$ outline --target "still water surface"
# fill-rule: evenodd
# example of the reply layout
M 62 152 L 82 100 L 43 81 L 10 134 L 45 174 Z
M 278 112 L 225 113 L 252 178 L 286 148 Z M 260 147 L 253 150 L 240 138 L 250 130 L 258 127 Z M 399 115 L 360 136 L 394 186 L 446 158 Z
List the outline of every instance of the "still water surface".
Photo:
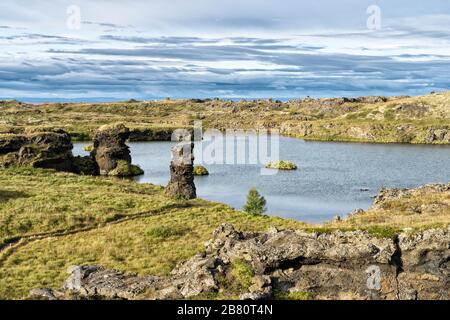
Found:
M 248 190 L 254 186 L 267 200 L 268 214 L 310 222 L 321 222 L 332 219 L 335 215 L 344 215 L 356 208 L 368 209 L 380 187 L 412 187 L 429 183 L 448 183 L 450 179 L 450 146 L 400 145 L 396 144 L 388 145 L 347 143 L 307 142 L 295 138 L 280 137 L 280 159 L 293 161 L 299 166 L 297 171 L 279 172 L 275 175 L 261 175 L 261 165 L 205 165 L 210 172 L 209 176 L 195 178 L 198 196 L 205 199 L 226 203 L 238 209 L 243 208 Z M 146 174 L 135 179 L 140 182 L 166 185 L 169 179 L 170 148 L 174 144 L 170 142 L 141 142 L 129 143 L 134 164 L 138 164 Z M 74 155 L 87 155 L 83 148 L 87 143 L 74 143 Z

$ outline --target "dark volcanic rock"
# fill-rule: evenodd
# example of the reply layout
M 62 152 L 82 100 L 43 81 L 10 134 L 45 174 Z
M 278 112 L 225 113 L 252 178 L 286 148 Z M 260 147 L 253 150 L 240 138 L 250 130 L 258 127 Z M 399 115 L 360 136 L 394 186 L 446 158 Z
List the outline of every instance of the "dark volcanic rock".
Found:
M 193 149 L 194 145 L 191 141 L 178 144 L 172 148 L 172 160 L 170 166 L 170 170 L 171 178 L 165 190 L 166 194 L 171 197 L 187 199 L 191 199 L 196 198 L 196 188 L 194 182 L 193 167 Z
M 94 158 L 90 156 L 86 156 L 82 157 L 81 156 L 77 156 L 73 158 L 73 172 L 77 174 L 86 175 L 92 175 L 94 176 L 99 175 L 99 168 Z
M 93 151 L 91 152 L 91 156 L 95 161 L 101 175 L 120 176 L 135 176 L 143 174 L 143 171 L 138 166 L 132 165 L 131 161 L 132 161 L 129 147 L 125 144 L 130 135 L 129 129 L 122 124 L 114 124 L 100 127 L 95 134 L 93 144 Z
M 78 156 L 74 157 L 72 153 L 73 146 L 69 134 L 61 130 L 56 130 L 49 132 L 39 132 L 27 134 L 0 134 L 0 166 L 10 166 L 14 165 L 23 166 L 32 166 L 38 168 L 55 169 L 59 171 L 73 172 L 78 174 L 93 175 L 104 174 L 102 175 L 132 176 L 144 173 L 139 167 L 131 164 L 131 159 L 129 147 L 125 143 L 130 131 L 122 125 L 103 126 L 97 131 L 94 140 L 94 148 L 90 156 L 82 157 Z
M 314 299 L 450 299 L 450 228 L 429 230 L 418 233 L 402 233 L 396 239 L 375 237 L 363 231 L 342 232 L 338 231 L 327 234 L 312 233 L 299 230 L 289 230 L 279 231 L 273 228 L 267 233 L 245 233 L 237 231 L 229 224 L 223 224 L 214 232 L 213 237 L 206 245 L 205 254 L 197 255 L 174 269 L 168 277 L 141 277 L 99 267 L 74 267 L 69 271 L 70 275 L 61 291 L 33 291 L 36 299 L 36 292 L 42 292 L 42 298 L 55 296 L 60 299 L 79 297 L 83 298 L 168 299 L 188 298 L 204 293 L 214 293 L 225 288 L 221 286 L 223 279 L 228 279 L 236 261 L 243 261 L 253 268 L 254 276 L 248 289 L 240 293 L 241 299 L 270 299 L 275 291 L 287 294 L 303 293 Z
M 116 124 L 114 125 L 106 125 L 99 128 L 95 134 L 93 141 L 94 150 L 92 151 L 91 155 L 97 162 L 101 175 L 107 175 L 116 168 L 119 160 L 123 160 L 127 163 L 131 163 L 131 157 L 129 148 L 125 143 L 128 138 L 130 133 L 128 128 L 121 124 Z
M 8 134 L 0 135 L 0 164 L 4 166 L 19 165 L 30 165 L 39 168 L 49 168 L 69 172 L 73 171 L 73 159 L 72 150 L 73 146 L 69 135 L 65 132 L 61 130 L 56 130 L 52 132 L 40 132 L 28 134 Z

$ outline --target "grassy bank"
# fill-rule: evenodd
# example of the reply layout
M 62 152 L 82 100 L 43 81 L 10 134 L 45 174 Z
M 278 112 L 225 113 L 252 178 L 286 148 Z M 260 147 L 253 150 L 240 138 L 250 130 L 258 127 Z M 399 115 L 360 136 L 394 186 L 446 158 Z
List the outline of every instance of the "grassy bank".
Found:
M 300 228 L 315 232 L 331 232 L 337 229 L 345 230 L 364 229 L 377 236 L 389 236 L 406 228 L 421 229 L 433 227 L 444 227 L 450 224 L 450 192 L 435 192 L 425 188 L 404 197 L 387 201 L 381 206 L 343 221 L 317 225 L 308 225 L 300 222 L 273 217 L 251 215 L 234 210 L 228 206 L 199 199 L 188 201 L 175 201 L 165 197 L 161 187 L 148 184 L 138 184 L 132 181 L 101 177 L 89 177 L 43 170 L 10 168 L 0 170 L 0 236 L 2 241 L 13 238 L 20 241 L 0 251 L 0 298 L 11 299 L 26 297 L 29 290 L 38 287 L 59 287 L 66 276 L 65 270 L 72 265 L 93 264 L 141 274 L 165 275 L 178 263 L 203 250 L 203 243 L 210 238 L 214 229 L 224 222 L 231 222 L 237 229 L 262 231 L 274 226 L 280 229 L 289 228 Z
M 94 130 L 102 125 L 121 121 L 132 130 L 132 140 L 168 140 L 174 128 L 191 127 L 196 120 L 202 120 L 204 128 L 231 129 L 250 129 L 277 128 L 284 134 L 312 140 L 329 141 L 344 141 L 390 143 L 422 143 L 445 144 L 450 143 L 450 92 L 446 92 L 417 97 L 398 97 L 371 99 L 306 99 L 284 102 L 269 100 L 262 100 L 233 102 L 214 99 L 193 100 L 132 101 L 109 103 L 64 103 L 37 105 L 26 104 L 15 101 L 0 102 L 0 110 L 3 116 L 0 122 L 0 132 L 40 130 L 50 127 L 63 129 L 70 133 L 75 140 L 89 140 Z
M 190 201 L 175 201 L 165 197 L 161 187 L 148 184 L 138 184 L 132 181 L 109 178 L 80 176 L 43 170 L 10 168 L 0 170 L 0 236 L 2 240 L 23 237 L 22 242 L 16 243 L 17 247 L 4 249 L 0 254 L 0 298 L 24 298 L 30 289 L 43 286 L 59 287 L 66 276 L 65 271 L 72 264 L 97 264 L 143 274 L 165 275 L 179 262 L 202 250 L 204 241 L 211 237 L 212 231 L 224 222 L 229 222 L 244 230 L 264 230 L 273 225 L 280 228 L 303 227 L 304 223 L 273 217 L 253 216 L 234 210 L 227 206 L 198 199 Z M 70 231 L 74 234 L 59 234 L 61 230 Z M 31 237 L 45 233 L 43 239 Z

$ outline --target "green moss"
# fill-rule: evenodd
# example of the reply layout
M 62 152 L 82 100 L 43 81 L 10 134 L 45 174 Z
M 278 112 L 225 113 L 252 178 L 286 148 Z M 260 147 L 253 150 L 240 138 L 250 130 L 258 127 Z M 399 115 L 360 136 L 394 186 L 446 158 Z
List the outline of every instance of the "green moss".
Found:
M 23 167 L 17 168 L 0 169 L 0 245 L 17 241 L 24 237 L 63 230 L 75 233 L 30 242 L 12 250 L 3 251 L 0 255 L 0 299 L 25 298 L 32 288 L 59 288 L 67 276 L 65 269 L 72 265 L 100 265 L 108 268 L 145 275 L 166 276 L 177 264 L 187 260 L 204 249 L 204 243 L 211 238 L 213 231 L 222 223 L 227 222 L 234 225 L 237 230 L 264 231 L 273 225 L 280 230 L 291 228 L 302 228 L 306 224 L 296 221 L 266 216 L 255 216 L 237 211 L 225 205 L 197 199 L 184 202 L 173 201 L 165 196 L 163 188 L 149 184 L 139 184 L 129 179 L 118 179 L 110 177 L 93 177 Z M 233 291 L 226 299 L 238 298 L 239 292 Z M 230 277 L 229 283 L 235 283 Z
M 268 163 L 266 166 L 266 168 L 270 169 L 287 170 L 297 170 L 297 165 L 294 163 L 290 161 L 286 161 L 280 160 L 281 161 L 276 161 Z
M 134 176 L 143 175 L 144 173 L 144 172 L 139 166 L 131 164 L 130 166 L 130 170 L 133 177 Z
M 209 175 L 209 174 L 208 170 L 204 167 L 199 165 L 195 166 L 194 167 L 193 172 L 194 176 L 204 176 Z
M 231 269 L 230 273 L 231 279 L 236 290 L 248 289 L 249 286 L 251 286 L 254 275 L 254 272 L 251 266 L 246 262 L 242 260 L 234 260 L 231 265 Z
M 83 175 L 98 175 L 99 171 L 97 164 L 94 159 L 88 156 L 86 157 L 81 157 L 77 156 L 79 157 L 74 157 L 73 164 L 75 168 L 74 168 L 76 173 Z
M 124 177 L 136 176 L 144 174 L 144 172 L 139 166 L 131 164 L 124 160 L 119 160 L 118 159 L 116 168 L 110 172 L 109 171 L 109 175 L 113 176 Z
M 397 236 L 400 231 L 394 228 L 389 227 L 385 226 L 375 226 L 367 228 L 366 227 L 367 232 L 373 236 L 380 238 L 388 238 L 393 239 Z
M 90 145 L 85 146 L 83 149 L 84 151 L 89 152 L 93 151 L 94 147 L 91 143 Z
M 277 291 L 274 292 L 274 296 L 275 300 L 311 300 L 312 298 L 309 292 L 301 292 L 300 291 L 296 292 L 285 292 L 277 290 Z

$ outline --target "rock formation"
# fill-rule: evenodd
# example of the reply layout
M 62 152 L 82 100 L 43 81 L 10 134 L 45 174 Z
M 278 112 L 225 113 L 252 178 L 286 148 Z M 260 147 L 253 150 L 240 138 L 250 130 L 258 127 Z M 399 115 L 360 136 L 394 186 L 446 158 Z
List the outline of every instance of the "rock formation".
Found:
M 72 150 L 73 146 L 69 135 L 65 132 L 61 130 L 55 130 L 51 132 L 40 132 L 25 134 L 4 134 L 0 135 L 0 165 L 5 166 L 17 165 L 24 166 L 28 165 L 38 168 L 42 168 L 55 169 L 61 171 L 66 171 L 70 172 L 74 170 Z
M 131 164 L 132 161 L 129 148 L 125 143 L 130 134 L 129 129 L 122 124 L 114 124 L 100 127 L 96 132 L 93 141 L 93 149 L 91 153 L 91 157 L 94 158 L 99 168 L 100 175 L 123 176 L 133 176 L 142 174 L 143 172 L 140 168 Z
M 14 165 L 23 166 L 32 166 L 38 168 L 54 169 L 60 171 L 72 172 L 77 174 L 94 175 L 134 176 L 144 173 L 139 167 L 131 164 L 131 159 L 129 147 L 125 143 L 130 131 L 122 125 L 102 126 L 95 134 L 93 149 L 90 156 L 80 157 L 81 156 L 74 157 L 72 153 L 73 146 L 69 134 L 62 130 L 55 130 L 47 132 L 40 132 L 25 134 L 0 134 L 0 166 L 10 166 Z
M 93 266 L 72 267 L 69 271 L 70 275 L 61 290 L 53 291 L 48 289 L 32 290 L 32 297 L 47 299 L 97 298 L 116 299 L 176 299 L 193 297 L 203 293 L 226 293 L 227 287 L 223 285 L 223 279 L 229 279 L 236 261 L 244 261 L 253 271 L 252 283 L 240 293 L 240 299 L 265 299 L 293 294 L 301 294 L 305 297 L 316 299 L 450 299 L 450 229 L 434 229 L 416 233 L 404 233 L 395 238 L 379 238 L 362 231 L 324 233 L 322 234 L 298 230 L 289 230 L 279 231 L 274 228 L 265 233 L 244 233 L 236 231 L 232 225 L 223 224 L 213 234 L 213 238 L 206 244 L 205 253 L 196 255 L 186 262 L 177 266 L 168 277 L 139 276 Z
M 169 183 L 166 188 L 165 191 L 168 196 L 176 198 L 191 199 L 196 198 L 196 188 L 194 182 L 193 167 L 193 159 L 194 161 L 193 152 L 194 144 L 191 142 L 181 142 L 172 148 L 172 160 L 170 166 L 170 173 L 171 177 Z
M 429 184 L 412 189 L 403 188 L 382 188 L 379 192 L 375 198 L 371 207 L 373 209 L 381 209 L 385 206 L 389 206 L 389 201 L 398 200 L 404 198 L 419 197 L 425 194 L 433 194 L 438 195 L 444 193 L 448 193 L 450 190 L 450 184 Z M 422 205 L 423 209 L 427 209 L 427 206 L 434 205 L 432 206 L 445 207 L 448 211 L 448 203 L 440 202 L 436 203 L 424 204 Z
M 435 143 L 450 143 L 450 127 L 446 126 L 438 129 L 436 128 L 430 128 L 427 133 L 426 136 L 425 142 L 430 144 Z

